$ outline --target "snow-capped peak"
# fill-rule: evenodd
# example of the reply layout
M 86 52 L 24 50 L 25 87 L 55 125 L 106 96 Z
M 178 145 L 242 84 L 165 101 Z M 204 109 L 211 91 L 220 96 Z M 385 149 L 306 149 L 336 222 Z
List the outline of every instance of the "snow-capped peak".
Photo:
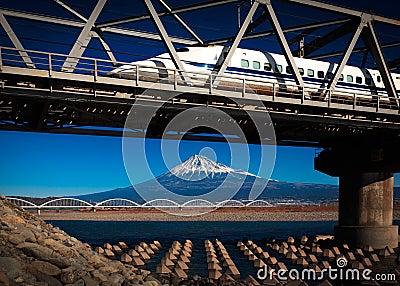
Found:
M 238 173 L 243 175 L 256 176 L 250 173 L 236 170 L 222 164 L 214 161 L 205 156 L 199 155 L 194 155 L 187 160 L 181 164 L 171 169 L 169 172 L 178 177 L 185 177 L 185 178 L 194 176 L 197 177 L 201 176 L 202 177 L 209 177 L 213 178 L 215 174 L 234 173 Z

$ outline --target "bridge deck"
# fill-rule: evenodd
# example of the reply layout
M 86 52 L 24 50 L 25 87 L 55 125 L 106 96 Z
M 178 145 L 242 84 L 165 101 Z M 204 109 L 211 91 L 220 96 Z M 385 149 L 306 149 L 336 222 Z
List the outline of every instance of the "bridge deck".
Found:
M 331 93 L 321 88 L 304 87 L 304 91 L 295 85 L 278 84 L 268 80 L 247 80 L 243 78 L 230 76 L 220 76 L 218 88 L 211 85 L 210 74 L 189 72 L 192 81 L 190 85 L 182 81 L 179 70 L 168 70 L 169 76 L 160 78 L 160 68 L 152 68 L 135 65 L 132 74 L 119 78 L 109 73 L 115 68 L 111 61 L 80 57 L 75 72 L 64 72 L 61 64 L 67 55 L 30 51 L 26 51 L 31 56 L 36 68 L 27 68 L 15 49 L 0 47 L 0 79 L 1 83 L 0 98 L 0 129 L 104 135 L 121 135 L 125 120 L 133 103 L 139 100 L 151 106 L 155 102 L 163 102 L 164 120 L 166 114 L 173 115 L 192 106 L 213 106 L 226 111 L 236 119 L 246 117 L 244 112 L 263 113 L 268 111 L 276 126 L 279 144 L 296 140 L 298 145 L 303 141 L 320 143 L 328 138 L 320 138 L 320 131 L 339 127 L 347 133 L 376 128 L 392 130 L 400 127 L 399 110 L 384 96 L 374 96 L 368 93 L 338 92 Z M 103 130 L 94 127 L 113 128 L 113 130 Z M 158 128 L 165 126 L 165 122 L 159 122 Z M 152 137 L 160 137 L 156 133 L 146 135 Z M 167 100 L 171 94 L 175 95 L 173 100 Z M 313 134 L 305 135 L 305 130 Z M 145 131 L 136 133 L 142 136 Z M 283 137 L 282 133 L 291 133 Z

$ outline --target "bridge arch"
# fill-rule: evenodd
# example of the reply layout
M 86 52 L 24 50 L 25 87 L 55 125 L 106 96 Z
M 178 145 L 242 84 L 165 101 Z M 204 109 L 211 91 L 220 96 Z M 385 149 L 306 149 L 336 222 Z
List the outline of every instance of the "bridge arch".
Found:
M 242 207 L 244 206 L 243 202 L 240 202 L 242 201 L 231 199 L 233 200 L 226 200 L 222 201 L 217 204 L 217 207 Z
M 244 205 L 247 207 L 272 207 L 273 205 L 267 201 L 263 200 L 253 200 L 255 201 L 251 201 Z
M 43 208 L 54 208 L 61 207 L 66 208 L 83 207 L 90 208 L 88 207 L 93 207 L 95 206 L 83 200 L 75 198 L 58 198 L 45 202 L 38 207 Z
M 182 205 L 183 209 L 185 207 L 198 207 L 215 208 L 216 206 L 216 205 L 212 203 L 207 200 L 201 199 L 193 199 L 188 201 L 183 204 Z
M 179 208 L 182 206 L 174 201 L 167 199 L 153 199 L 143 204 L 142 207 L 159 207 L 163 208 L 164 207 L 168 208 L 175 207 Z
M 131 200 L 122 198 L 114 198 L 112 199 L 108 199 L 103 201 L 96 204 L 95 203 L 95 207 L 137 207 L 141 207 L 143 206 Z M 116 203 L 121 202 L 121 204 L 118 204 Z

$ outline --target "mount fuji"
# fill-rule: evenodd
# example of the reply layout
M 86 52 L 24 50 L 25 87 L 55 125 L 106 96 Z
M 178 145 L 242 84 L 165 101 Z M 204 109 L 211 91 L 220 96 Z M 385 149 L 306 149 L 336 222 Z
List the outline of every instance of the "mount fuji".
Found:
M 273 203 L 282 204 L 286 203 L 295 204 L 325 203 L 337 201 L 338 195 L 338 186 L 332 185 L 300 183 L 294 183 L 280 182 L 259 177 L 253 174 L 239 170 L 234 169 L 212 160 L 207 157 L 199 155 L 194 155 L 182 163 L 171 169 L 167 172 L 155 178 L 139 184 L 125 188 L 121 188 L 109 191 L 78 196 L 75 197 L 86 201 L 97 202 L 112 198 L 124 198 L 132 200 L 138 203 L 143 203 L 152 199 L 170 199 L 180 203 L 193 199 L 193 197 L 207 199 L 210 201 L 220 201 L 227 199 L 248 200 L 251 193 L 252 188 L 257 189 L 258 199 L 263 199 Z M 208 195 L 214 192 L 218 188 L 218 195 L 209 199 Z

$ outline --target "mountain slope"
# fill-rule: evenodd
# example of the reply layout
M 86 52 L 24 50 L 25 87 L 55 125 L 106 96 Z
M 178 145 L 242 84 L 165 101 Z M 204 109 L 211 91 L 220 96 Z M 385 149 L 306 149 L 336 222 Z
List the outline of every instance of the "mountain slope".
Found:
M 221 201 L 227 199 L 233 199 L 244 200 L 249 199 L 249 195 L 254 186 L 258 187 L 259 199 L 263 199 L 275 204 L 284 204 L 286 203 L 295 204 L 326 203 L 338 201 L 338 186 L 333 185 L 298 183 L 289 183 L 263 179 L 252 174 L 231 168 L 222 164 L 213 161 L 206 157 L 198 155 L 194 155 L 184 162 L 156 178 L 137 185 L 104 192 L 78 196 L 78 198 L 88 201 L 97 202 L 112 198 L 123 198 L 130 199 L 139 203 L 159 198 L 167 198 L 182 203 L 189 200 L 197 198 L 202 198 L 212 201 Z M 215 195 L 211 195 L 216 188 L 219 188 Z

